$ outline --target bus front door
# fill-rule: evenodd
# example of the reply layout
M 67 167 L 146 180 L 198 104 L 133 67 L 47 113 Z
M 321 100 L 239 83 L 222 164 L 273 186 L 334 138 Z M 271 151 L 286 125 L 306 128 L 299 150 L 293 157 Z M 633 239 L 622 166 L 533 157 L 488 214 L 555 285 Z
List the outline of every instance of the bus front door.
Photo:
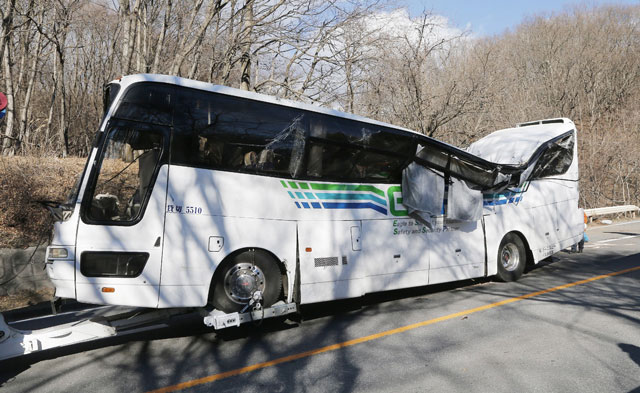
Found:
M 157 307 L 158 303 L 168 173 L 167 154 L 168 131 L 160 129 L 141 129 L 141 125 L 123 122 L 111 125 L 106 134 L 83 196 L 82 207 L 76 242 L 76 298 L 81 302 L 148 307 Z

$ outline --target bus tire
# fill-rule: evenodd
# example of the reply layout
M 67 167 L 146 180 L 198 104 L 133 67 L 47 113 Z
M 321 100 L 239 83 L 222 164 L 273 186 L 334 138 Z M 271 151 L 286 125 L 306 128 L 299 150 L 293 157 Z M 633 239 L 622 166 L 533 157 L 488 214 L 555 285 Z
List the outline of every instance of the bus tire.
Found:
M 277 301 L 282 291 L 282 279 L 280 269 L 272 256 L 263 250 L 249 249 L 234 255 L 220 266 L 214 275 L 211 287 L 210 302 L 213 307 L 226 313 L 239 312 L 246 306 L 254 292 L 258 290 L 262 292 L 262 307 L 269 307 Z
M 497 272 L 497 277 L 499 280 L 504 282 L 515 281 L 519 279 L 523 273 L 527 262 L 527 253 L 522 239 L 516 233 L 507 233 L 501 241 L 498 251 L 497 260 L 498 267 Z

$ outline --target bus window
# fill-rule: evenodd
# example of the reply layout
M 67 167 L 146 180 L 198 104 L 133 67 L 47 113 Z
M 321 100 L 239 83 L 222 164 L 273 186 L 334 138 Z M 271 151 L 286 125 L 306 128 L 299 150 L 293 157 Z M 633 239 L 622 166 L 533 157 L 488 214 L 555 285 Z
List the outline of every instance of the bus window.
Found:
M 171 156 L 172 164 L 233 171 L 274 175 L 285 177 L 299 177 L 302 171 L 306 134 L 306 119 L 299 110 L 275 105 L 212 93 L 192 91 L 185 88 L 181 93 L 179 108 L 175 109 L 174 126 L 174 133 L 171 146 Z
M 117 110 L 115 117 L 130 120 L 155 124 L 169 125 L 172 123 L 173 111 L 173 107 L 177 101 L 175 88 L 163 84 L 141 83 L 133 86 L 127 90 Z
M 307 175 L 311 178 L 324 178 L 332 180 L 360 182 L 399 183 L 406 158 L 402 158 L 390 155 L 358 149 L 346 146 L 326 143 L 314 140 L 311 145 L 307 166 Z
M 562 175 L 567 172 L 573 160 L 574 146 L 574 135 L 572 133 L 554 143 L 549 147 L 547 149 L 537 161 L 536 166 L 531 176 L 532 179 L 544 178 L 545 177 Z
M 310 146 L 307 161 L 307 176 L 311 178 L 323 178 L 329 180 L 364 182 L 397 183 L 401 182 L 401 172 L 408 160 L 412 158 L 416 150 L 416 142 L 406 135 L 399 135 L 394 131 L 381 126 L 359 123 L 352 120 L 317 114 L 313 114 L 310 121 Z
M 177 165 L 295 178 L 394 183 L 400 182 L 402 169 L 415 154 L 417 142 L 411 137 L 391 128 L 269 103 L 198 90 L 161 84 L 140 83 L 130 88 L 118 110 L 116 117 L 158 124 L 170 124 L 174 127 L 171 142 L 171 163 Z
M 416 150 L 416 142 L 410 137 L 387 127 L 377 125 L 358 122 L 353 120 L 318 114 L 314 114 L 311 121 L 311 136 L 328 140 L 328 141 L 343 144 L 372 149 L 404 157 L 409 157 L 414 155 Z
M 99 171 L 94 184 L 90 189 L 91 195 L 89 208 L 86 212 L 86 217 L 90 220 L 103 222 L 107 221 L 116 222 L 131 222 L 137 219 L 150 192 L 155 171 L 161 155 L 163 140 L 162 134 L 147 130 L 142 131 L 137 129 L 123 126 L 116 126 L 109 131 L 101 155 L 101 161 L 98 166 Z

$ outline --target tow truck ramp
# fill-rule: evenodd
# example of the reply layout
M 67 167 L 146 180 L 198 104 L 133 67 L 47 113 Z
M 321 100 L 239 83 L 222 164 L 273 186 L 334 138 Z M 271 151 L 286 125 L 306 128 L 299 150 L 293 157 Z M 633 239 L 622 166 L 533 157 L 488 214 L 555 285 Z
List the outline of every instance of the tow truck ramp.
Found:
M 296 303 L 285 303 L 281 301 L 268 308 L 253 309 L 242 313 L 237 312 L 228 314 L 215 310 L 211 312 L 207 312 L 202 309 L 184 308 L 155 310 L 144 309 L 125 312 L 110 316 L 99 316 L 61 324 L 46 328 L 35 330 L 22 330 L 14 328 L 5 322 L 4 317 L 0 313 L 0 361 L 33 353 L 111 337 L 120 336 L 167 327 L 169 319 L 175 316 L 198 312 L 204 315 L 204 324 L 217 330 L 252 322 L 256 322 L 266 319 L 296 313 L 298 309 Z

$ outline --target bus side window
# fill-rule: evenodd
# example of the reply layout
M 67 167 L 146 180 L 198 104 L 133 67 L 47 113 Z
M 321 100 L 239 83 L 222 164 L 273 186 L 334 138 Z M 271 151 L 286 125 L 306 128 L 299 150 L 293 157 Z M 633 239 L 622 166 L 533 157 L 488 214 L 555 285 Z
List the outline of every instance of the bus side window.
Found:
M 364 125 L 349 119 L 345 119 L 319 114 L 312 114 L 309 123 L 310 146 L 308 151 L 306 175 L 311 178 L 325 178 L 329 180 L 336 180 L 360 182 L 364 181 L 371 182 L 397 183 L 401 181 L 401 172 L 405 163 L 412 158 L 416 150 L 416 142 L 412 138 L 402 135 L 381 125 Z
M 299 110 L 276 105 L 213 93 L 186 90 L 181 92 L 180 107 L 174 119 L 174 136 L 172 140 L 172 164 L 193 166 L 210 169 L 274 175 L 297 178 L 304 174 L 304 160 L 306 141 L 306 116 Z

